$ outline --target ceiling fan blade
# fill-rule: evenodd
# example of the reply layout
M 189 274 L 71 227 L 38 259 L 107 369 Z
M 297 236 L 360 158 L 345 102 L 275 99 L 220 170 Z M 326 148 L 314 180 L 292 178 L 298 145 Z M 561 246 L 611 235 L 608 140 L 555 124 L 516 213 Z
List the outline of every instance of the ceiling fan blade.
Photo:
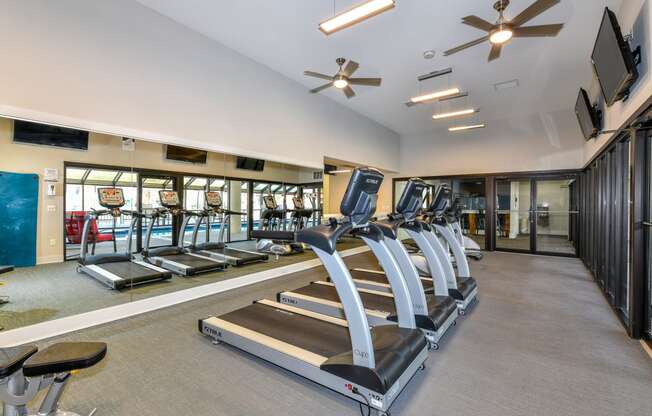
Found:
M 550 37 L 557 36 L 563 27 L 563 24 L 550 24 L 548 25 L 531 26 L 523 27 L 518 27 L 513 30 L 513 37 Z
M 356 61 L 349 60 L 346 65 L 343 69 L 341 73 L 343 75 L 347 77 L 349 77 L 358 69 L 359 65 Z
M 304 75 L 307 76 L 313 77 L 326 80 L 331 80 L 334 78 L 331 76 L 327 75 L 311 71 L 304 71 Z
M 537 0 L 513 19 L 512 18 L 511 22 L 514 26 L 518 26 L 522 25 L 557 4 L 562 0 Z
M 463 23 L 476 28 L 484 31 L 489 32 L 494 29 L 494 24 L 491 23 L 479 17 L 474 15 L 470 15 L 462 18 L 462 23 Z
M 376 87 L 381 85 L 382 79 L 380 78 L 349 78 L 348 80 L 349 84 L 355 85 L 376 86 Z
M 448 56 L 461 51 L 470 47 L 475 46 L 488 40 L 489 39 L 489 35 L 483 37 L 467 43 L 454 48 L 448 50 L 444 52 L 444 56 Z
M 318 87 L 311 90 L 309 91 L 312 93 L 317 93 L 323 90 L 332 86 L 333 86 L 333 83 L 331 82 L 328 83 Z
M 342 90 L 348 99 L 349 99 L 355 96 L 355 94 L 353 90 L 352 90 L 350 86 L 346 86 L 346 87 L 342 89 Z
M 489 55 L 488 60 L 490 62 L 494 60 L 499 58 L 501 53 L 502 48 L 502 44 L 493 44 Z

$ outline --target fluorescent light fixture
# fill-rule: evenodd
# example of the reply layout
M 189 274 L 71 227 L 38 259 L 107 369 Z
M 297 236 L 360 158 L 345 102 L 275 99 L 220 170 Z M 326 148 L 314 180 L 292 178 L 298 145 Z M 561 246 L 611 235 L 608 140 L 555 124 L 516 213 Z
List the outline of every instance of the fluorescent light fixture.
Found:
M 460 92 L 459 88 L 454 88 L 450 89 L 426 94 L 411 98 L 410 101 L 413 103 L 420 103 L 429 101 L 449 96 L 461 93 Z
M 334 170 L 327 173 L 331 174 L 339 174 L 350 173 L 353 171 L 350 169 L 342 169 L 338 170 Z
M 447 118 L 455 117 L 473 114 L 477 112 L 477 110 L 475 109 L 466 109 L 464 110 L 456 111 L 452 112 L 435 114 L 431 117 L 436 120 Z
M 451 127 L 447 130 L 450 132 L 454 132 L 470 130 L 484 128 L 486 127 L 486 124 L 482 123 L 484 124 L 469 125 L 453 127 Z
M 320 23 L 319 28 L 324 34 L 329 35 L 340 30 L 347 28 L 374 16 L 391 9 L 395 7 L 395 0 L 369 0 Z

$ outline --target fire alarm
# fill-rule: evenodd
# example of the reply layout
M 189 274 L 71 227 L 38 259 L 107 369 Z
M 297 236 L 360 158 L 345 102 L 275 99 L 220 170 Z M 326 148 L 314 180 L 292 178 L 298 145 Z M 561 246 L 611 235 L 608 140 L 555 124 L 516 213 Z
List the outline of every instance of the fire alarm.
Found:
M 424 60 L 425 59 L 431 59 L 435 57 L 435 51 L 433 50 L 428 50 L 423 53 Z

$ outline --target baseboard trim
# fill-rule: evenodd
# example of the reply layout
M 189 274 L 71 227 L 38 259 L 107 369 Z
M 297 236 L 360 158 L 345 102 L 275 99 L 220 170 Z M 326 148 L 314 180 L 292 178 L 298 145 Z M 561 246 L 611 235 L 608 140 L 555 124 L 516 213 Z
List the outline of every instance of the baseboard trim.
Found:
M 38 257 L 37 260 L 37 265 L 49 264 L 56 263 L 60 263 L 64 261 L 63 257 L 60 255 L 52 255 L 50 256 L 46 256 Z
M 640 340 L 642 346 L 644 351 L 647 353 L 651 360 L 652 358 L 652 342 L 644 340 Z
M 303 271 L 321 265 L 319 258 L 293 264 L 217 282 L 199 286 L 171 293 L 79 314 L 61 318 L 3 332 L 0 332 L 0 343 L 1 347 L 7 347 L 33 343 L 54 337 L 131 317 L 232 290 L 277 278 L 292 273 Z M 370 251 L 367 246 L 362 246 L 340 252 L 343 258 Z

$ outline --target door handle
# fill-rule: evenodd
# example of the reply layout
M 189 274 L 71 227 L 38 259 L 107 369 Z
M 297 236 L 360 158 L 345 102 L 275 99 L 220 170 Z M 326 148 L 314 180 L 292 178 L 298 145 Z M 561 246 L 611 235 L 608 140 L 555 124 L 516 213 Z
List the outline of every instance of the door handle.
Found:
M 643 221 L 642 223 L 643 225 L 648 227 L 652 227 L 652 223 L 648 221 Z

